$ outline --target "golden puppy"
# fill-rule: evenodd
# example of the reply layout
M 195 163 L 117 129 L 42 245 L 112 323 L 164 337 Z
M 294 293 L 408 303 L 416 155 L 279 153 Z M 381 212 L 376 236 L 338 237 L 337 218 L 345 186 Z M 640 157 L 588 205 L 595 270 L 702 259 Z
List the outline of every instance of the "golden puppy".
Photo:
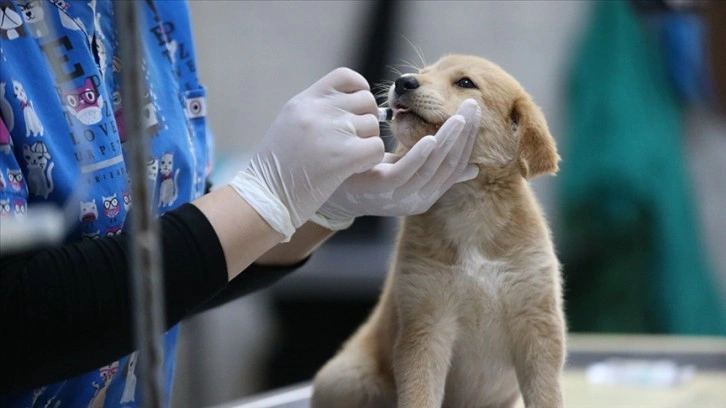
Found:
M 565 353 L 565 328 L 561 296 L 560 269 L 553 247 L 550 230 L 527 180 L 538 175 L 557 172 L 559 157 L 543 114 L 516 80 L 487 59 L 452 54 L 414 74 L 401 76 L 389 92 L 389 106 L 395 110 L 391 130 L 406 150 L 424 135 L 433 134 L 466 98 L 474 98 L 483 110 L 481 124 L 470 162 L 481 167 L 476 179 L 454 185 L 428 212 L 403 219 L 394 261 L 380 299 L 368 321 L 348 340 L 340 352 L 321 369 L 314 379 L 312 408 L 511 408 L 522 394 L 526 407 L 547 408 L 563 407 L 560 382 Z

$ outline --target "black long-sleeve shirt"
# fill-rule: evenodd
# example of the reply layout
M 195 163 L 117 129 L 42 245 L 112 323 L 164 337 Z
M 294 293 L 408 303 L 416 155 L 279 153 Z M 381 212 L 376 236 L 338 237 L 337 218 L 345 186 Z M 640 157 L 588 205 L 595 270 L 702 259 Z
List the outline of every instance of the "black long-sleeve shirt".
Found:
M 0 368 L 0 394 L 29 389 L 86 372 L 120 358 L 133 350 L 133 340 L 129 257 L 130 237 L 124 233 L 117 236 L 79 242 L 57 248 L 44 249 L 0 258 Z M 186 204 L 160 217 L 160 230 L 164 277 L 165 321 L 171 327 L 193 312 L 205 310 L 253 291 L 267 287 L 299 266 L 271 267 L 252 265 L 228 284 L 225 258 L 219 239 L 205 216 L 194 205 Z

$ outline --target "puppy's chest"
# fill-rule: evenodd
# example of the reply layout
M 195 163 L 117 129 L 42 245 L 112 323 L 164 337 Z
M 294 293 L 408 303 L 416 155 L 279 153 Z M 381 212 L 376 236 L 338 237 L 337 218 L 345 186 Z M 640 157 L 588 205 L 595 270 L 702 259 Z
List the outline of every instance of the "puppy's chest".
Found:
M 462 257 L 454 268 L 453 290 L 460 300 L 459 305 L 459 321 L 464 325 L 463 329 L 470 329 L 478 332 L 492 325 L 496 326 L 500 324 L 505 312 L 506 291 L 508 274 L 508 267 L 505 261 L 486 259 L 477 249 L 464 249 L 461 253 Z
M 507 282 L 511 275 L 506 262 L 490 260 L 473 250 L 459 263 L 454 290 L 460 300 L 456 311 L 458 326 L 451 371 L 452 379 L 458 381 L 465 377 L 468 382 L 475 384 L 471 392 L 482 392 L 485 383 L 488 392 L 508 390 L 512 384 L 511 340 L 507 326 Z

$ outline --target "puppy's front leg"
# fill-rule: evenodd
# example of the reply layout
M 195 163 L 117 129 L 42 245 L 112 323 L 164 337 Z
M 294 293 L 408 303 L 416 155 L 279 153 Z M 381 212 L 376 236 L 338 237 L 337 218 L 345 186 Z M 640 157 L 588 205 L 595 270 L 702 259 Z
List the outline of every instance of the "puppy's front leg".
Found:
M 563 401 L 561 387 L 561 374 L 565 356 L 565 326 L 558 300 L 546 296 L 534 307 L 530 307 L 518 314 L 510 327 L 514 353 L 515 369 L 526 408 L 563 408 Z
M 456 323 L 454 319 L 444 318 L 439 319 L 423 314 L 419 314 L 412 320 L 403 319 L 394 351 L 394 372 L 398 394 L 398 408 L 440 408 L 442 404 L 447 373 L 452 353 L 452 349 L 456 334 Z

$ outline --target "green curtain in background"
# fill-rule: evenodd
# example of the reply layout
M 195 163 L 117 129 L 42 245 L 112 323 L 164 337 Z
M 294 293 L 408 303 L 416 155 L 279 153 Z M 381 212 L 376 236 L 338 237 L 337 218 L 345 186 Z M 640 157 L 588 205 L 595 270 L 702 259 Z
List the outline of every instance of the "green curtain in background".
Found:
M 562 221 L 559 232 L 561 257 L 564 265 L 566 306 L 571 331 L 667 333 L 694 334 L 726 334 L 726 312 L 708 268 L 693 207 L 683 148 L 683 110 L 668 79 L 659 44 L 626 1 L 593 2 L 591 19 L 577 48 L 570 78 L 568 108 L 568 134 L 562 149 L 563 161 L 559 175 Z

